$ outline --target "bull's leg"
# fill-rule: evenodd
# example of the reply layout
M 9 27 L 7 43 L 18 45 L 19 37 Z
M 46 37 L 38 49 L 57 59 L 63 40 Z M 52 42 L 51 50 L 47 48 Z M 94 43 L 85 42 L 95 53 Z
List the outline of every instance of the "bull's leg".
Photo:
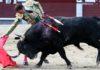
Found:
M 93 39 L 89 42 L 88 43 L 88 44 L 93 46 L 98 49 L 98 53 L 96 62 L 98 66 L 99 63 L 100 65 L 100 42 L 97 40 Z
M 60 48 L 59 51 L 58 51 L 62 59 L 63 58 L 64 59 L 69 69 L 71 69 L 72 66 L 71 63 L 66 56 L 64 48 Z
M 100 49 L 98 49 L 97 61 L 96 62 L 98 66 L 100 63 Z
M 45 63 L 49 63 L 49 62 L 46 58 L 44 61 Z
M 38 67 L 38 68 L 42 66 L 43 62 L 47 56 L 49 54 L 45 53 L 42 53 L 39 63 L 35 66 Z

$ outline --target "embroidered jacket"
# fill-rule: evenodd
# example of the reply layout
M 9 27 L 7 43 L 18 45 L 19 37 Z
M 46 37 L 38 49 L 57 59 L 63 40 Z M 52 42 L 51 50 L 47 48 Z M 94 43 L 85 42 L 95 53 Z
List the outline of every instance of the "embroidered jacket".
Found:
M 38 1 L 30 0 L 28 0 L 24 3 L 23 4 L 25 8 L 25 10 L 30 10 L 36 13 L 40 16 L 41 19 L 42 17 L 44 14 L 44 13 L 43 9 L 41 5 Z

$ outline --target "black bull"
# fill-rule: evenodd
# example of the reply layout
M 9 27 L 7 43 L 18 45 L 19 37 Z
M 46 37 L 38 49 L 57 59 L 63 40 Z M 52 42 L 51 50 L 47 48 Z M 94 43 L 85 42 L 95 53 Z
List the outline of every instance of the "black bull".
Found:
M 27 56 L 32 59 L 35 55 L 36 54 L 41 51 L 42 53 L 41 58 L 38 64 L 36 65 L 40 67 L 42 64 L 44 60 L 49 54 L 53 54 L 57 52 L 60 54 L 61 58 L 63 58 L 69 67 L 71 67 L 71 63 L 67 58 L 65 54 L 65 51 L 63 47 L 67 45 L 73 44 L 77 46 L 78 48 L 82 49 L 79 45 L 80 42 L 83 42 L 88 44 L 98 49 L 97 63 L 100 63 L 100 45 L 99 41 L 100 37 L 100 22 L 99 24 L 100 19 L 97 17 L 78 17 L 66 19 L 66 17 L 57 17 L 57 19 L 61 21 L 64 25 L 63 26 L 56 23 L 52 20 L 45 19 L 46 23 L 48 23 L 58 28 L 61 32 L 62 33 L 59 33 L 48 27 L 43 25 L 43 22 L 40 22 L 36 24 L 29 28 L 29 29 L 25 34 L 25 38 L 21 41 L 18 42 L 17 46 L 19 51 Z

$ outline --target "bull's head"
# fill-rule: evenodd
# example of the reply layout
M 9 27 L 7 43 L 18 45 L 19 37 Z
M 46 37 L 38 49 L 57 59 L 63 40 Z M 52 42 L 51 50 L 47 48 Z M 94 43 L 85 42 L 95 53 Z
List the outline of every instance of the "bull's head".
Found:
M 24 54 L 30 58 L 32 58 L 30 59 L 34 58 L 35 55 L 40 51 L 44 50 L 45 46 L 47 49 L 48 44 L 49 46 L 50 44 L 49 40 L 50 42 L 53 37 L 51 39 L 52 32 L 51 34 L 52 30 L 55 34 L 55 30 L 54 32 L 51 28 L 43 26 L 43 22 L 41 23 L 42 22 L 38 23 L 33 26 L 27 31 L 26 30 L 25 37 L 23 40 L 18 42 L 17 47 L 19 51 L 19 52 Z M 48 22 L 50 21 L 49 19 Z
M 34 46 L 33 46 L 30 44 L 25 43 L 25 42 L 20 40 L 17 44 L 17 49 L 18 47 L 19 52 L 25 55 L 31 59 L 33 59 L 38 52 L 39 51 L 35 49 Z

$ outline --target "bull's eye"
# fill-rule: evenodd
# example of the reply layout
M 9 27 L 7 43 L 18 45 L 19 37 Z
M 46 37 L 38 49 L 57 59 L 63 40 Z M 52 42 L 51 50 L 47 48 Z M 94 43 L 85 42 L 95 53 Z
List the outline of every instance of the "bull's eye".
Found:
M 25 46 L 22 47 L 26 50 L 27 50 L 27 47 Z

